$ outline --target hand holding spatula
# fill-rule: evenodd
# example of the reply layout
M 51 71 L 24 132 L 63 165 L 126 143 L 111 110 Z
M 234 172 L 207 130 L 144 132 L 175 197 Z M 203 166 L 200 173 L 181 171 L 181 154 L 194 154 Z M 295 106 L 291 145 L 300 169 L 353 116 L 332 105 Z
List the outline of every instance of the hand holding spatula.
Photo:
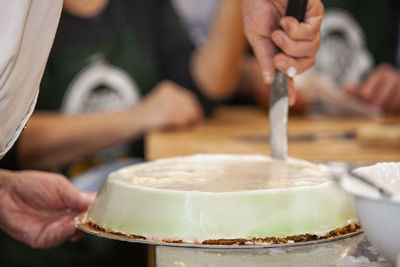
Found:
M 256 55 L 263 74 L 264 79 L 267 84 L 272 84 L 270 100 L 270 125 L 271 147 L 271 155 L 276 158 L 281 159 L 285 159 L 287 155 L 287 135 L 286 130 L 289 100 L 288 95 L 288 76 L 292 77 L 302 72 L 313 65 L 320 41 L 320 36 L 319 31 L 324 10 L 323 6 L 320 0 L 271 0 L 267 1 L 243 0 L 243 10 L 245 33 Z

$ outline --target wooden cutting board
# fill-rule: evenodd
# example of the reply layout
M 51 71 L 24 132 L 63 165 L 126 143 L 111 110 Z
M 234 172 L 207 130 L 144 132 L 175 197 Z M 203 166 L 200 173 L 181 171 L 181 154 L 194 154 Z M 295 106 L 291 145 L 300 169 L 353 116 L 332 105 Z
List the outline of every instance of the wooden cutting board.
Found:
M 387 124 L 383 123 L 366 123 L 357 128 L 357 138 L 361 145 L 375 147 L 386 147 L 388 148 L 393 147 L 400 150 L 400 123 L 391 123 Z
M 232 153 L 236 154 L 247 153 L 252 154 L 256 153 L 269 155 L 269 145 L 268 114 L 261 109 L 249 107 L 220 107 L 213 116 L 200 125 L 175 131 L 154 131 L 146 136 L 146 157 L 150 160 L 161 158 L 198 153 Z M 388 135 L 372 138 L 362 130 L 365 125 L 370 125 L 372 119 L 364 118 L 290 116 L 288 124 L 289 148 L 289 156 L 314 161 L 331 161 L 362 162 L 370 163 L 380 161 L 400 161 L 400 147 L 392 145 L 381 145 L 388 140 Z M 383 118 L 373 124 L 380 126 L 400 124 L 400 116 L 392 116 Z M 400 127 L 391 135 L 394 141 L 400 134 Z M 380 132 L 379 128 L 376 132 Z

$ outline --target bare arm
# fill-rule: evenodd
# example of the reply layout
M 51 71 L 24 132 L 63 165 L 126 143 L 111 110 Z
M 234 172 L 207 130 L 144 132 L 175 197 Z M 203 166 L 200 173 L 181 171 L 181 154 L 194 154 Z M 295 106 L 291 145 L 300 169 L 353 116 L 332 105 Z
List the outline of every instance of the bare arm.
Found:
M 195 51 L 192 60 L 192 71 L 196 81 L 200 86 L 206 95 L 213 99 L 221 99 L 230 95 L 236 89 L 244 53 L 247 46 L 245 36 L 243 30 L 243 24 L 241 18 L 241 1 L 237 0 L 223 0 L 216 15 L 215 19 L 206 42 Z
M 49 168 L 59 166 L 70 162 L 79 157 L 95 153 L 105 148 L 131 141 L 139 137 L 151 129 L 162 128 L 181 127 L 199 122 L 202 117 L 201 107 L 192 93 L 171 82 L 166 81 L 160 83 L 138 106 L 123 112 L 108 112 L 70 116 L 54 113 L 38 112 L 33 115 L 21 137 L 19 149 L 19 159 L 21 168 Z
M 103 11 L 106 6 L 109 2 L 109 0 L 93 0 L 89 1 L 73 0 L 64 0 L 64 3 L 63 8 L 68 12 L 75 15 L 76 16 L 84 18 L 92 17 L 99 14 L 99 13 Z
M 140 135 L 142 131 L 142 126 L 134 122 L 138 116 L 133 115 L 132 118 L 128 118 L 129 113 L 102 113 L 72 116 L 63 115 L 56 112 L 35 112 L 29 121 L 27 127 L 21 135 L 19 150 L 19 160 L 21 168 L 46 168 L 58 166 L 69 162 L 77 157 L 93 153 L 110 146 L 123 142 Z

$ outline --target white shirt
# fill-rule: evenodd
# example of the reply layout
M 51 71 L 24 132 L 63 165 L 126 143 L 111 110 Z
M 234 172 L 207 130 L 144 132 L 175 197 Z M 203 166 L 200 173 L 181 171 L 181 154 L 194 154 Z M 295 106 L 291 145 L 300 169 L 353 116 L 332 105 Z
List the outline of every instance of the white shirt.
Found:
M 53 41 L 57 27 L 62 7 L 62 0 L 0 0 L 0 158 L 2 158 L 15 142 L 33 111 L 37 99 L 40 82 Z
M 221 0 L 172 0 L 172 4 L 179 17 L 180 17 L 190 37 L 195 44 L 196 45 L 200 45 L 205 42 L 208 34 L 209 29 L 214 19 L 215 14 L 220 5 Z

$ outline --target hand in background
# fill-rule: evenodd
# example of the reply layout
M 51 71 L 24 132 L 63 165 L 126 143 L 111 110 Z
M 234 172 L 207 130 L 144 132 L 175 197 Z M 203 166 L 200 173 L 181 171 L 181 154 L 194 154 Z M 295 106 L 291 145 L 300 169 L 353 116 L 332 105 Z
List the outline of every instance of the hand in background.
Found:
M 57 246 L 67 240 L 73 241 L 78 239 L 83 233 L 78 231 L 74 226 L 74 217 L 87 209 L 94 199 L 93 195 L 89 195 L 80 191 L 71 184 L 67 179 L 62 176 L 57 174 L 37 171 L 23 171 L 13 172 L 5 170 L 0 170 L 0 227 L 7 233 L 14 238 L 27 244 L 34 248 L 49 248 Z
M 245 33 L 257 57 L 265 82 L 270 85 L 273 82 L 276 68 L 292 77 L 298 73 L 302 72 L 315 64 L 315 57 L 319 47 L 320 39 L 320 27 L 324 10 L 323 6 L 320 0 L 309 0 L 306 10 L 305 18 L 304 22 L 300 23 L 293 17 L 285 17 L 287 0 L 243 0 L 243 18 Z M 278 52 L 276 47 L 280 48 L 284 52 Z
M 144 121 L 146 130 L 161 128 L 173 128 L 182 127 L 199 123 L 203 118 L 203 111 L 195 95 L 189 91 L 171 81 L 162 81 L 152 91 L 151 93 L 146 96 L 136 109 L 139 111 Z
M 372 104 L 377 107 L 381 108 L 387 112 L 396 112 L 400 111 L 400 74 L 395 68 L 388 64 L 381 64 L 371 72 L 362 83 L 360 86 L 356 87 L 347 86 L 346 91 L 351 94 L 355 95 Z

